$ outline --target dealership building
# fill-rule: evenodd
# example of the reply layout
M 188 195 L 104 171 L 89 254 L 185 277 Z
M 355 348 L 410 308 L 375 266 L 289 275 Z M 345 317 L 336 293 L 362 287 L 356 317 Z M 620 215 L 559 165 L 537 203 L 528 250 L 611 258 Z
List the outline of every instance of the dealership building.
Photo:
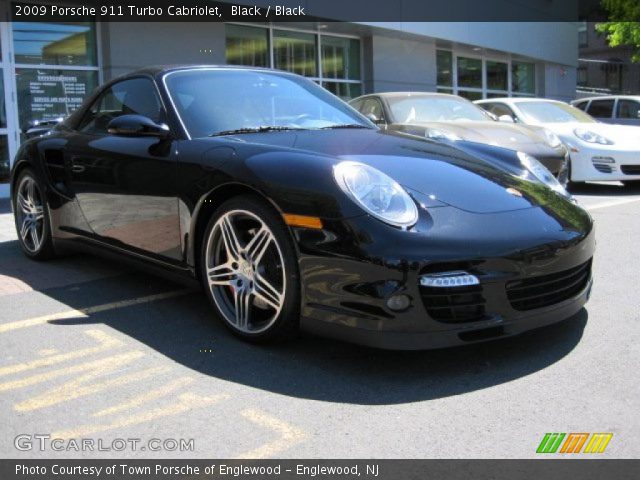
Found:
M 465 23 L 461 22 L 365 22 L 328 21 L 273 23 L 211 22 L 93 22 L 31 22 L 11 17 L 11 5 L 3 0 L 0 4 L 0 129 L 0 198 L 8 195 L 8 168 L 21 140 L 21 127 L 33 120 L 53 119 L 69 114 L 102 82 L 145 65 L 182 63 L 248 65 L 281 69 L 306 76 L 345 99 L 371 92 L 390 91 L 434 91 L 457 94 L 472 99 L 506 96 L 541 96 L 569 101 L 575 96 L 578 55 L 578 22 Z

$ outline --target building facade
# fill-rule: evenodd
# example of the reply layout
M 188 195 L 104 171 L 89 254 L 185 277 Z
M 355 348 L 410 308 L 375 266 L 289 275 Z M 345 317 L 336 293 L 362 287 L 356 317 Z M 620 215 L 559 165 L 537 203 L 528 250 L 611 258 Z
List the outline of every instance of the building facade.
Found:
M 640 95 L 640 63 L 632 63 L 633 48 L 629 46 L 610 47 L 604 35 L 596 31 L 596 22 L 585 21 L 580 23 L 578 27 L 579 35 L 579 58 L 577 74 L 577 96 L 581 97 L 602 94 L 623 94 Z
M 0 101 L 0 196 L 8 196 L 8 169 L 21 140 L 21 130 L 29 121 L 54 119 L 69 114 L 102 82 L 145 65 L 179 63 L 252 65 L 287 70 L 310 78 L 340 97 L 347 99 L 369 92 L 403 90 L 436 91 L 456 94 L 472 99 L 506 96 L 542 96 L 570 101 L 575 95 L 577 58 L 577 23 L 561 22 L 502 23 L 422 22 L 350 22 L 255 24 L 204 22 L 200 23 L 136 22 L 104 23 L 94 21 L 49 23 L 25 22 L 10 18 L 10 5 L 0 4 Z

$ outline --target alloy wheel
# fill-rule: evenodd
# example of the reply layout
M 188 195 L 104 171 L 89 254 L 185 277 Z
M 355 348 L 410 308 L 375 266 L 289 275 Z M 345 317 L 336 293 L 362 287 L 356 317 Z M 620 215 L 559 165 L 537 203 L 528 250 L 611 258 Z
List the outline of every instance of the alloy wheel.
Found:
M 207 284 L 211 291 L 214 302 L 226 321 L 234 328 L 243 333 L 256 334 L 268 330 L 276 321 L 283 307 L 286 290 L 285 264 L 280 246 L 268 225 L 254 213 L 244 210 L 231 210 L 220 216 L 214 225 L 208 239 L 205 256 Z
M 42 245 L 44 237 L 44 211 L 41 194 L 38 185 L 33 177 L 26 175 L 22 179 L 18 187 L 16 195 L 16 209 L 18 232 L 21 241 L 24 246 L 29 252 L 34 253 L 38 251 Z

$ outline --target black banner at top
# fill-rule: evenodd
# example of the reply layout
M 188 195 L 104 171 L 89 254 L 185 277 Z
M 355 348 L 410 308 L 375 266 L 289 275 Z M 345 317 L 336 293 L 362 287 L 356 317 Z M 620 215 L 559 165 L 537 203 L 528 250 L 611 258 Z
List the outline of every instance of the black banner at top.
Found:
M 248 0 L 222 1 L 193 0 L 71 0 L 51 2 L 22 2 L 12 3 L 12 21 L 36 21 L 59 22 L 95 20 L 105 22 L 147 21 L 180 22 L 190 21 L 205 22 L 322 22 L 339 21 L 384 22 L 448 22 L 457 21 L 508 22 L 529 21 L 533 22 L 574 21 L 587 17 L 591 20 L 604 20 L 604 15 L 598 0 L 361 0 Z

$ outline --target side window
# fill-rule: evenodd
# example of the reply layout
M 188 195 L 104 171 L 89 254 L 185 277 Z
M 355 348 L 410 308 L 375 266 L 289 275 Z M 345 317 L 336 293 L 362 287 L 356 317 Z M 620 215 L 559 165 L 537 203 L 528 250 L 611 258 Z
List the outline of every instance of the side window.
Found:
M 353 108 L 361 112 L 362 102 L 362 100 L 356 100 L 348 103 L 351 105 L 352 109 Z
M 507 105 L 499 103 L 491 104 L 491 109 L 490 107 L 489 111 L 498 117 L 505 115 L 509 116 L 510 117 L 515 120 L 515 116 L 514 113 Z
M 163 120 L 163 111 L 154 86 L 151 80 L 144 78 L 136 78 L 116 83 L 101 94 L 87 112 L 78 128 L 80 132 L 99 135 L 107 133 L 107 127 L 110 121 L 119 116 L 129 114 L 136 114 L 143 115 L 158 123 Z
M 586 106 L 587 108 L 588 101 L 582 101 L 574 104 L 574 108 L 575 107 L 583 111 L 586 111 Z
M 369 115 L 373 115 L 380 121 L 385 121 L 384 114 L 380 101 L 374 98 L 369 98 L 364 100 L 363 104 L 360 110 L 365 116 Z
M 617 118 L 628 119 L 640 119 L 640 102 L 632 100 L 621 99 L 618 100 L 617 113 Z
M 614 104 L 614 99 L 608 100 L 592 100 L 587 111 L 592 116 L 598 118 L 611 118 L 612 116 Z

